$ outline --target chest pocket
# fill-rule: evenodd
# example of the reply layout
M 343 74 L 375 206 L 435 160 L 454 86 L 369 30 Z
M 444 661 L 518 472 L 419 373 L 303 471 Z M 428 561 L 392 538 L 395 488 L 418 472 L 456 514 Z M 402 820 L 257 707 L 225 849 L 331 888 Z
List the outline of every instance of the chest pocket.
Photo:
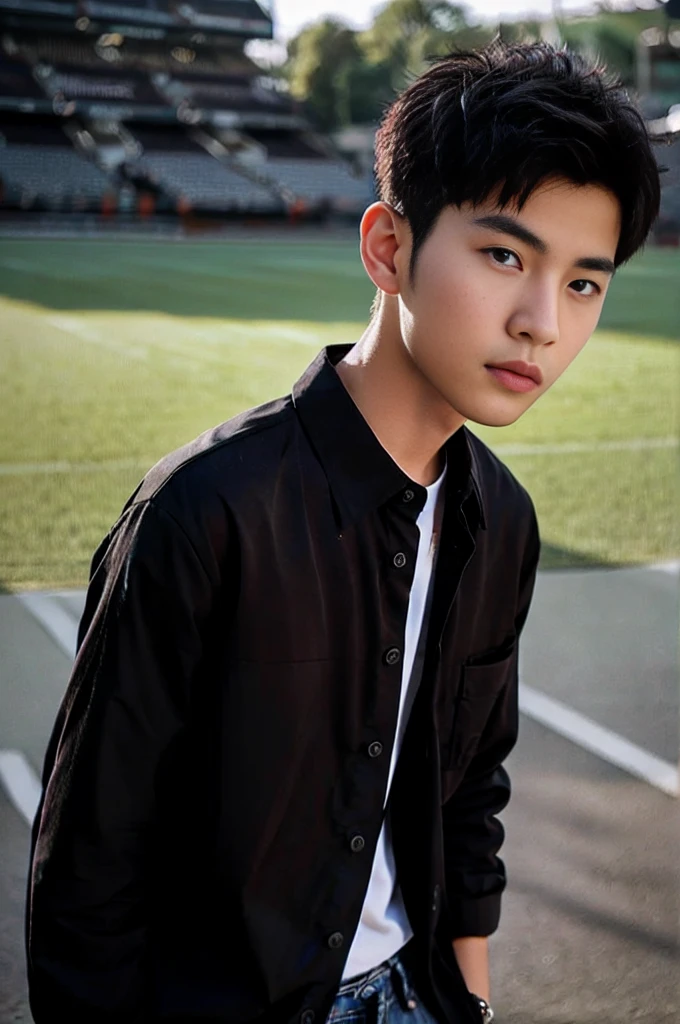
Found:
M 442 736 L 441 753 L 441 769 L 450 771 L 463 769 L 474 755 L 486 726 L 497 698 L 503 688 L 511 682 L 516 669 L 516 637 L 512 636 L 500 647 L 470 658 L 462 665 L 459 685 L 453 699 L 453 708 L 449 711 Z

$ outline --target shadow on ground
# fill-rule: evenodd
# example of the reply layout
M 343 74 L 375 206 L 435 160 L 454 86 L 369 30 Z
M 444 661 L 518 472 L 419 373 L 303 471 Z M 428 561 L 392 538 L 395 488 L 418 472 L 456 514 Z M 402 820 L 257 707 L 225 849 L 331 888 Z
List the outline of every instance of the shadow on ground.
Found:
M 167 244 L 158 242 L 49 240 L 39 244 L 31 240 L 0 241 L 0 294 L 12 299 L 59 311 L 155 312 L 184 317 L 204 317 L 224 319 L 335 322 L 367 322 L 375 290 L 362 267 L 356 242 L 339 239 L 333 242 L 321 236 L 317 242 L 262 241 L 253 244 L 236 242 Z
M 357 237 L 320 235 L 299 237 L 254 236 L 250 239 L 172 243 L 161 241 L 70 239 L 0 239 L 1 294 L 11 299 L 32 303 L 54 310 L 156 312 L 179 316 L 331 322 L 367 322 L 375 290 L 362 265 Z M 599 328 L 670 341 L 678 340 L 677 307 L 672 295 L 678 270 L 675 252 L 656 250 L 620 270 L 611 283 L 599 323 Z
M 561 547 L 542 541 L 539 568 L 543 570 L 564 569 L 568 568 L 573 569 L 612 569 L 623 568 L 631 564 L 622 562 L 618 563 L 606 562 L 587 553 L 576 550 Z
M 539 567 L 541 571 L 569 569 L 615 569 L 629 567 L 633 563 L 616 563 L 604 562 L 585 553 L 576 550 L 563 548 L 543 542 Z M 24 586 L 2 577 L 0 567 L 0 594 L 12 594 L 27 589 L 34 590 L 38 589 L 53 590 L 85 589 L 88 584 L 88 576 L 84 575 L 80 577 L 71 575 L 52 580 L 47 580 L 41 585 L 35 584 Z M 89 567 L 89 558 L 86 565 Z

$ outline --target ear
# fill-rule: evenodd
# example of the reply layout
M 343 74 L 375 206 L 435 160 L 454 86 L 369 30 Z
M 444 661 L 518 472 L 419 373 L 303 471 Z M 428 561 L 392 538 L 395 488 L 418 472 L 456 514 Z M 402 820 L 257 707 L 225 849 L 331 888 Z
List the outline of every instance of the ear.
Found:
M 369 277 L 375 286 L 387 295 L 397 295 L 401 293 L 403 269 L 408 267 L 408 258 L 410 242 L 410 232 L 407 219 L 386 202 L 376 202 L 367 208 L 362 218 L 360 228 L 360 249 L 362 261 Z

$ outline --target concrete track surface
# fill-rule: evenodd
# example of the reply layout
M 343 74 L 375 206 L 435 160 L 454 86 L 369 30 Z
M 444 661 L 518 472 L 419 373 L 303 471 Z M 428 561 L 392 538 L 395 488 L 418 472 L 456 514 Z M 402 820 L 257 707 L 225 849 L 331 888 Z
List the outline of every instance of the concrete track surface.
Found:
M 522 678 L 526 688 L 548 698 L 548 716 L 538 720 L 526 699 L 518 745 L 507 763 L 513 780 L 513 799 L 503 818 L 507 831 L 504 853 L 509 879 L 500 930 L 491 938 L 493 994 L 498 1024 L 680 1024 L 680 800 L 669 793 L 677 785 L 678 739 L 678 566 L 541 573 L 522 645 Z M 39 595 L 0 595 L 0 759 L 5 751 L 0 789 L 0 1024 L 29 1024 L 23 946 L 23 911 L 29 838 L 28 821 L 47 739 L 70 671 L 75 633 L 85 594 L 74 591 Z M 569 740 L 560 734 L 570 712 L 574 712 Z M 647 780 L 639 765 L 652 764 Z

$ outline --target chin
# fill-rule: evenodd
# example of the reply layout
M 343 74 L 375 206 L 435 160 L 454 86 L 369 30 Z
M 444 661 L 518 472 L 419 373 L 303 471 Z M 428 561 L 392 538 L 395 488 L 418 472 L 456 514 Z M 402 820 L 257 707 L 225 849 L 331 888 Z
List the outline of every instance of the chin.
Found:
M 504 427 L 515 423 L 526 411 L 526 407 L 520 407 L 519 402 L 515 408 L 499 408 L 491 403 L 472 403 L 461 409 L 459 405 L 455 406 L 466 419 L 479 425 L 491 427 Z
M 504 415 L 499 413 L 495 414 L 468 416 L 469 420 L 483 426 L 494 427 L 504 427 L 509 426 L 517 421 L 525 410 L 521 410 L 516 415 Z

